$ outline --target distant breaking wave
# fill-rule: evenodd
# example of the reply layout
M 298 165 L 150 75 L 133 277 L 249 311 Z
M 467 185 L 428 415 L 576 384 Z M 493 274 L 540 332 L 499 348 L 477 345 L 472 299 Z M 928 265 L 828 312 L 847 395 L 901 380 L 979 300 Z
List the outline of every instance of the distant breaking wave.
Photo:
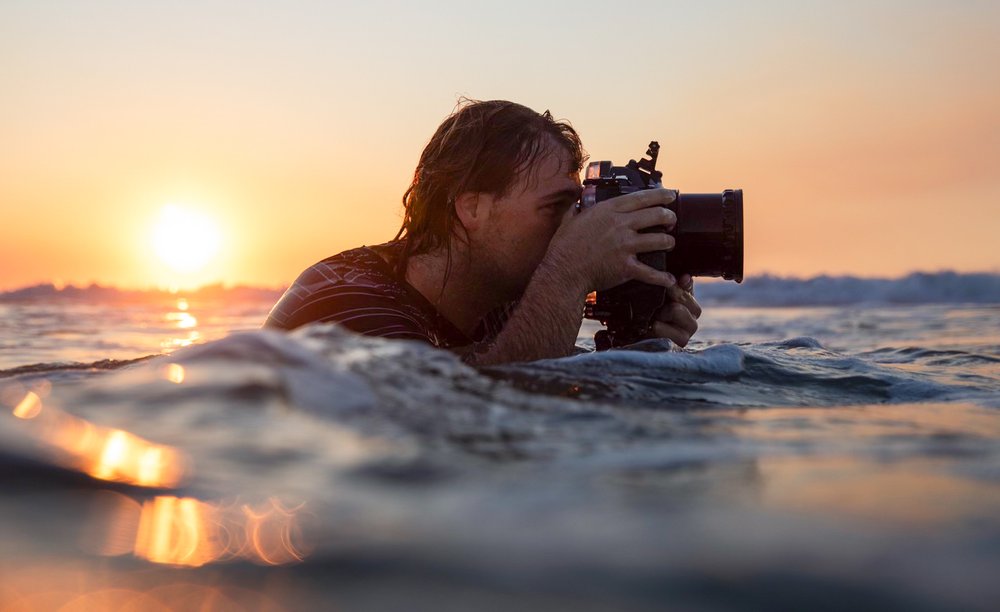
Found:
M 806 279 L 786 278 L 768 275 L 749 277 L 741 284 L 726 282 L 699 282 L 695 293 L 703 305 L 761 307 L 806 306 L 951 304 L 1000 304 L 1000 273 L 960 273 L 947 271 L 932 273 L 912 273 L 899 279 L 871 279 L 848 276 L 835 277 L 821 276 Z M 38 300 L 69 300 L 102 302 L 115 301 L 154 301 L 174 298 L 178 295 L 233 301 L 276 301 L 283 290 L 242 286 L 230 287 L 215 285 L 175 294 L 160 290 L 125 290 L 99 285 L 84 287 L 67 286 L 59 289 L 49 283 L 0 293 L 0 302 L 28 302 Z
M 934 273 L 913 273 L 898 279 L 869 279 L 846 276 L 840 277 L 820 276 L 808 279 L 785 278 L 767 275 L 749 277 L 741 284 L 726 282 L 706 282 L 697 285 L 696 296 L 703 305 L 765 307 L 800 306 L 888 305 L 942 304 L 1000 304 L 1000 273 L 971 273 L 939 272 Z

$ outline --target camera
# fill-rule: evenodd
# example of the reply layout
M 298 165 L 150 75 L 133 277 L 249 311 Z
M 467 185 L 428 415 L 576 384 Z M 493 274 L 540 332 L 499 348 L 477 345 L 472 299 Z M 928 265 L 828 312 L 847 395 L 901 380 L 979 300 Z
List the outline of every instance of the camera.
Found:
M 651 227 L 640 231 L 669 233 L 675 237 L 675 248 L 670 251 L 656 251 L 638 254 L 639 261 L 658 270 L 671 272 L 676 278 L 685 273 L 692 276 L 715 277 L 741 282 L 743 277 L 743 198 L 741 189 L 728 189 L 718 194 L 698 194 L 678 193 L 674 202 L 666 206 L 676 214 L 677 223 L 670 231 L 664 226 Z M 596 299 L 589 299 L 585 307 L 585 318 L 598 320 L 608 328 L 595 334 L 595 343 L 598 350 L 624 346 L 639 341 L 647 336 L 657 313 L 669 301 L 666 288 L 635 281 L 630 281 L 613 288 L 596 292 Z M 630 160 L 626 166 L 616 166 L 610 161 L 591 162 L 588 166 L 580 206 L 586 209 L 608 199 L 641 190 L 662 187 L 662 173 L 655 168 L 660 145 L 654 140 L 641 161 Z

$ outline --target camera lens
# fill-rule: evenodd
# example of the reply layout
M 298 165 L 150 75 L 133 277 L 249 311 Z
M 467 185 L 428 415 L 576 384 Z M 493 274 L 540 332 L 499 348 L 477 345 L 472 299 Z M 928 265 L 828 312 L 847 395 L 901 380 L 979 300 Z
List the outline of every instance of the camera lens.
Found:
M 693 276 L 710 276 L 741 282 L 743 278 L 743 205 L 742 190 L 724 190 L 721 194 L 680 194 L 669 207 L 677 215 L 677 224 L 672 232 L 676 241 L 676 247 L 666 254 L 666 270 L 676 274 L 688 273 Z

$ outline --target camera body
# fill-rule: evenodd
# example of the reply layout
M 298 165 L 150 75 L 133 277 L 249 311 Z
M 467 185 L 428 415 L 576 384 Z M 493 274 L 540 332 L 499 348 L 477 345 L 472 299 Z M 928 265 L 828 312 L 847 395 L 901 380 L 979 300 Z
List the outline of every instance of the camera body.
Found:
M 676 278 L 685 273 L 694 276 L 712 276 L 741 282 L 743 277 L 743 221 L 742 190 L 724 190 L 721 194 L 681 194 L 668 206 L 676 215 L 677 223 L 670 231 L 664 226 L 646 228 L 640 232 L 661 232 L 673 234 L 676 243 L 672 251 L 656 251 L 638 254 L 639 261 L 658 270 L 671 272 Z M 598 351 L 631 344 L 647 336 L 658 312 L 668 301 L 667 288 L 630 280 L 622 285 L 596 293 L 596 299 L 587 303 L 584 317 L 598 320 L 608 328 L 594 336 Z M 624 166 L 616 166 L 610 161 L 591 162 L 587 169 L 581 201 L 581 208 L 592 207 L 607 199 L 641 190 L 662 187 L 662 173 L 655 168 L 660 145 L 653 140 L 646 153 L 649 159 L 631 160 Z

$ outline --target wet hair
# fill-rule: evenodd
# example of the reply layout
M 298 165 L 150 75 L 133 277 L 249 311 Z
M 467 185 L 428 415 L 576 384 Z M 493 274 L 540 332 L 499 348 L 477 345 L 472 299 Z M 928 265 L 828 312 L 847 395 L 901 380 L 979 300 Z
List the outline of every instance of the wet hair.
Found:
M 485 193 L 500 197 L 508 195 L 522 171 L 532 168 L 545 152 L 549 136 L 566 149 L 573 172 L 579 172 L 587 158 L 578 134 L 568 122 L 555 120 L 549 111 L 539 113 L 522 105 L 502 100 L 482 101 L 461 98 L 451 115 L 442 122 L 422 152 L 411 183 L 403 196 L 404 219 L 395 240 L 404 239 L 404 244 L 396 264 L 396 272 L 404 277 L 409 257 L 433 251 L 442 247 L 447 249 L 448 261 L 445 278 L 451 265 L 451 237 L 461 231 L 466 242 L 467 234 L 455 211 L 455 200 L 460 194 L 468 192 Z

